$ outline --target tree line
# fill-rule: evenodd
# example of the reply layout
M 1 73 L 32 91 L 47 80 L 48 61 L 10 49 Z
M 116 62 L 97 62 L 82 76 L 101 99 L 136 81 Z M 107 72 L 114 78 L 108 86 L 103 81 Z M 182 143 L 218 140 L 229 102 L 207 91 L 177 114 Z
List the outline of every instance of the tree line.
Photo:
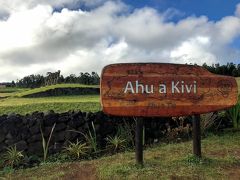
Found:
M 59 76 L 56 83 L 76 83 L 90 85 L 99 85 L 100 83 L 100 79 L 99 75 L 95 72 L 90 73 L 86 72 L 85 73 L 81 72 L 78 76 L 74 74 L 71 74 L 65 77 L 62 75 Z M 12 81 L 11 83 L 7 83 L 7 86 L 17 87 L 24 88 L 35 88 L 40 87 L 46 85 L 45 83 L 48 76 L 44 76 L 39 74 L 36 75 L 32 74 L 33 75 L 26 76 L 21 79 L 16 81 L 17 82 Z M 240 64 L 229 63 L 225 64 L 227 65 L 213 64 L 210 66 L 205 63 L 201 66 L 203 67 L 209 71 L 215 74 L 232 76 L 236 77 L 240 77 Z
M 205 62 L 202 66 L 209 71 L 215 74 L 231 76 L 238 77 L 240 77 L 240 64 L 237 65 L 233 63 L 228 63 L 225 65 L 220 65 L 219 63 L 217 64 L 213 64 L 210 66 L 208 66 Z
M 86 72 L 85 73 L 81 72 L 78 76 L 74 74 L 71 74 L 65 77 L 62 75 L 59 76 L 56 83 L 74 83 L 90 85 L 96 85 L 100 84 L 100 79 L 99 75 L 95 72 L 90 73 Z M 22 79 L 15 81 L 17 82 L 12 81 L 11 86 L 15 87 L 26 88 L 37 88 L 45 85 L 46 79 L 49 77 L 38 74 L 36 75 L 32 74 L 24 77 Z

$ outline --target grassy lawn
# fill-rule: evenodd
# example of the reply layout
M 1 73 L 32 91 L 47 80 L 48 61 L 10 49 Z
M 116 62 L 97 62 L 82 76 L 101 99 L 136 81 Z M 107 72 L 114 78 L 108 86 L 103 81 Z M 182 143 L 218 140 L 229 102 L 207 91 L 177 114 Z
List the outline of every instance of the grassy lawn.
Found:
M 50 110 L 54 110 L 56 112 L 65 112 L 70 110 L 74 110 L 89 111 L 93 112 L 101 110 L 100 104 L 99 95 L 89 95 L 67 96 L 36 98 L 24 98 L 23 96 L 40 92 L 46 91 L 50 89 L 59 88 L 76 88 L 80 87 L 84 88 L 89 87 L 93 88 L 97 88 L 100 86 L 94 85 L 70 84 L 59 84 L 55 85 L 33 89 L 11 88 L 0 88 L 0 115 L 3 114 L 15 113 L 24 114 L 31 113 L 35 111 L 41 111 L 45 112 Z
M 240 176 L 240 132 L 231 133 L 223 134 L 219 136 L 215 135 L 211 135 L 202 141 L 202 145 L 203 159 L 201 160 L 195 158 L 191 155 L 192 149 L 192 141 L 175 144 L 161 144 L 151 148 L 147 148 L 144 152 L 144 159 L 145 163 L 143 168 L 139 167 L 135 165 L 135 156 L 134 152 L 130 152 L 120 153 L 112 156 L 104 157 L 99 159 L 79 162 L 59 163 L 49 163 L 41 165 L 42 166 L 26 169 L 18 170 L 13 173 L 3 174 L 4 178 L 15 179 L 230 179 L 238 179 Z
M 24 88 L 16 88 L 9 87 L 5 88 L 0 88 L 0 98 L 3 97 L 7 97 L 16 95 L 18 93 L 23 92 L 28 90 L 30 89 Z
M 28 90 L 28 88 L 23 88 L 11 87 L 7 87 L 5 88 L 0 88 L 0 93 L 8 93 L 19 92 Z
M 0 114 L 4 114 L 13 113 L 11 112 L 22 114 L 31 113 L 35 111 L 40 111 L 45 112 L 50 110 L 54 110 L 56 112 L 65 112 L 71 110 L 91 111 L 92 112 L 98 111 L 101 109 L 99 99 L 99 95 L 80 95 L 78 96 L 66 96 L 56 97 L 34 98 L 22 98 L 12 97 L 0 100 Z

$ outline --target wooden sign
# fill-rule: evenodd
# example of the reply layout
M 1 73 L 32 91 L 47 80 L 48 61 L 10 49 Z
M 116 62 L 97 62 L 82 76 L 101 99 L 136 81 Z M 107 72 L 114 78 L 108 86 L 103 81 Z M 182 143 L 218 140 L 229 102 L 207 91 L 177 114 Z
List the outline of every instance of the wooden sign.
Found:
M 212 74 L 200 66 L 186 65 L 153 63 L 128 63 L 124 64 L 114 64 L 106 66 L 102 71 L 101 80 L 101 102 L 104 112 L 108 114 L 122 116 L 140 116 L 144 117 L 149 116 L 181 116 L 199 114 L 225 109 L 230 107 L 236 104 L 238 95 L 237 88 L 237 84 L 235 78 L 231 77 Z

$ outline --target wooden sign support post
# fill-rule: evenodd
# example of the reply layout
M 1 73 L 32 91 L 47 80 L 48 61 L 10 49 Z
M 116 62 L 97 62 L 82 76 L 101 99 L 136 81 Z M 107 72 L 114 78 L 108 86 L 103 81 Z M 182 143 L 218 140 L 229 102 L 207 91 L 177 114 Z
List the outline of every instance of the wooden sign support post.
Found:
M 193 115 L 193 127 L 192 131 L 193 143 L 193 154 L 197 157 L 201 158 L 201 133 L 200 120 L 200 116 L 199 114 L 197 115 Z
M 136 118 L 136 122 L 135 139 L 135 152 L 136 160 L 136 164 L 143 166 L 143 118 Z

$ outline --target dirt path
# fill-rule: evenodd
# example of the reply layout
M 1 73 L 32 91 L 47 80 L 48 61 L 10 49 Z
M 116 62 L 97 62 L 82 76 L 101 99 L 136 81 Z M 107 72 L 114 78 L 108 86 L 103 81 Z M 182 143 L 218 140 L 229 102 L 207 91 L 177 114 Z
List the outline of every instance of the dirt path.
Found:
M 234 180 L 240 180 L 240 167 L 238 166 L 234 167 L 232 167 L 228 169 L 226 169 L 227 177 L 228 175 L 229 179 Z
M 90 164 L 81 165 L 78 163 L 74 163 L 70 166 L 65 168 L 63 168 L 60 170 L 66 172 L 62 178 L 61 176 L 61 179 L 66 180 L 95 180 L 99 178 L 97 178 L 96 167 L 94 165 Z M 68 169 L 69 167 L 69 171 Z

